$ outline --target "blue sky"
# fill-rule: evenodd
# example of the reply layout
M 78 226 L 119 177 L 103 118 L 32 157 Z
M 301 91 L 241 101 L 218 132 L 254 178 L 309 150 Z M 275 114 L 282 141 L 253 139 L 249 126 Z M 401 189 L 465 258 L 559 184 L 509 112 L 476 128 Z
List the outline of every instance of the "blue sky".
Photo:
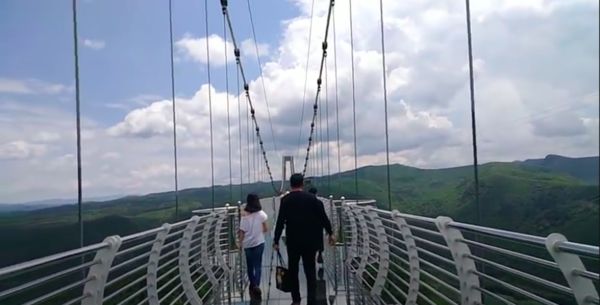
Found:
M 115 124 L 126 114 L 125 110 L 109 108 L 102 105 L 123 102 L 141 94 L 170 98 L 170 56 L 168 14 L 168 1 L 147 1 L 135 0 L 121 1 L 79 0 L 78 5 L 78 21 L 80 44 L 80 75 L 83 113 L 101 124 Z M 8 47 L 0 48 L 0 74 L 6 79 L 27 79 L 34 78 L 53 83 L 73 84 L 74 74 L 72 8 L 71 1 L 27 1 L 9 0 L 0 2 L 0 36 Z M 280 36 L 281 21 L 298 14 L 297 9 L 288 1 L 252 1 L 252 9 L 258 42 L 276 46 Z M 204 1 L 176 0 L 173 4 L 173 19 L 174 41 L 180 40 L 187 32 L 197 38 L 206 36 Z M 176 66 L 176 94 L 184 96 L 195 93 L 201 84 L 207 82 L 207 70 L 196 63 L 178 62 Z M 230 1 L 229 9 L 238 42 L 252 37 L 247 1 Z M 208 3 L 209 33 L 223 36 L 223 21 L 219 1 L 215 0 Z M 224 68 L 212 66 L 212 85 L 221 90 L 225 88 Z M 252 80 L 258 73 L 256 58 L 244 58 L 244 66 Z M 101 50 L 84 47 L 83 40 L 101 41 L 105 44 Z M 231 87 L 235 85 L 235 65 L 229 64 Z M 65 103 L 64 107 L 73 107 L 72 103 Z M 40 103 L 39 99 L 30 103 Z

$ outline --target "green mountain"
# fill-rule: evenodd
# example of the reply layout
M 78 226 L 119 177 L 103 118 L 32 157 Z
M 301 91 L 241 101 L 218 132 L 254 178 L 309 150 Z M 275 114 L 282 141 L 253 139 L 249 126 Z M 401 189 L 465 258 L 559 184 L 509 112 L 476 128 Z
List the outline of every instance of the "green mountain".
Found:
M 594 159 L 597 165 L 598 158 L 569 158 L 557 156 L 549 156 L 544 159 L 505 163 L 489 163 L 480 166 L 480 188 L 479 209 L 476 201 L 472 166 L 430 170 L 409 167 L 396 164 L 390 167 L 391 207 L 406 213 L 428 216 L 448 215 L 456 221 L 474 223 L 509 230 L 545 236 L 553 232 L 561 232 L 572 241 L 598 245 L 599 237 L 599 185 L 593 184 L 594 172 L 597 181 L 598 166 L 592 168 Z M 0 234 L 0 242 L 3 246 L 0 256 L 0 267 L 79 247 L 79 228 L 77 224 L 77 205 L 67 205 L 32 211 L 13 212 L 0 214 L 0 231 L 12 234 Z M 89 244 L 99 242 L 106 236 L 114 234 L 125 235 L 158 226 L 163 223 L 175 221 L 175 192 L 164 192 L 140 196 L 131 196 L 105 202 L 87 203 L 84 207 L 84 243 Z M 324 177 L 310 177 L 311 183 L 317 187 L 321 195 L 328 196 L 377 200 L 378 206 L 387 209 L 389 205 L 387 187 L 387 170 L 385 166 L 369 166 Z M 269 183 L 255 183 L 244 185 L 222 186 L 188 189 L 179 191 L 180 219 L 190 217 L 195 209 L 223 206 L 227 202 L 236 202 L 252 191 L 264 197 L 274 195 Z M 570 304 L 557 296 L 547 296 L 560 304 Z M 508 245 L 511 250 L 525 251 L 523 249 Z M 518 266 L 525 270 L 532 266 Z M 510 282 L 516 279 L 505 279 Z
M 598 169 L 600 168 L 600 158 L 596 156 L 577 158 L 573 158 L 556 155 L 549 155 L 542 159 L 529 159 L 521 162 L 522 164 L 540 167 L 554 171 L 568 174 L 587 183 L 596 184 L 600 183 L 600 173 Z

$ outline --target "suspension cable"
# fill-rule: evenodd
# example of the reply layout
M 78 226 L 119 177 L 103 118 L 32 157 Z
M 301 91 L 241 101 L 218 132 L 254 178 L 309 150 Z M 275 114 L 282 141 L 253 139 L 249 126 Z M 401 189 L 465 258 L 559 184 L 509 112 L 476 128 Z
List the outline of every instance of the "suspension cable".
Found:
M 303 171 L 303 175 L 305 175 L 309 159 L 310 154 L 310 150 L 312 143 L 316 118 L 317 114 L 319 97 L 320 96 L 322 81 L 322 76 L 324 68 L 324 65 L 327 54 L 327 41 L 329 29 L 331 22 L 331 17 L 335 2 L 334 0 L 330 0 L 325 29 L 324 39 L 322 43 L 322 54 L 318 77 L 317 80 L 317 88 L 313 108 L 313 114 L 311 122 L 310 130 L 310 134 L 308 139 L 308 143 L 306 155 L 304 165 Z
M 230 33 L 230 35 L 234 48 L 234 52 L 240 71 L 244 85 L 244 89 L 250 111 L 252 121 L 253 121 L 255 126 L 256 134 L 260 147 L 261 152 L 264 160 L 266 169 L 268 173 L 271 185 L 275 193 L 278 193 L 268 161 L 267 155 L 263 145 L 263 141 L 261 136 L 259 127 L 256 119 L 254 106 L 253 106 L 249 90 L 249 85 L 246 78 L 241 61 L 239 48 L 238 48 L 230 16 L 227 7 L 228 0 L 221 0 L 222 12 L 226 18 Z
M 208 89 L 209 119 L 210 141 L 210 147 L 211 175 L 211 196 L 212 210 L 216 209 L 215 208 L 215 181 L 214 154 L 213 124 L 212 105 L 212 86 L 211 79 L 210 56 L 210 43 L 208 38 L 209 34 L 208 9 L 208 3 L 209 2 L 205 1 L 204 10 L 205 16 L 205 34 L 207 38 L 206 40 L 207 64 L 207 75 Z
M 177 137 L 177 133 L 176 129 L 177 125 L 176 112 L 175 87 L 175 74 L 174 55 L 173 30 L 172 7 L 172 0 L 169 0 L 169 23 L 170 45 L 170 57 L 171 79 L 171 87 L 172 109 L 173 142 L 173 156 L 174 172 L 174 176 L 175 210 L 175 221 L 178 222 L 179 220 L 179 205 L 178 182 L 178 160 Z
M 306 57 L 305 74 L 303 94 L 302 102 L 302 106 L 300 114 L 301 114 L 300 119 L 299 126 L 303 126 L 302 125 L 304 118 L 304 112 L 305 108 L 307 91 L 308 87 L 308 76 L 310 57 L 311 52 L 310 51 L 312 43 L 312 32 L 314 16 L 314 8 L 315 0 L 312 0 L 311 5 L 311 11 L 309 25 L 309 31 L 307 51 Z M 301 151 L 300 149 L 302 141 L 302 129 L 300 127 L 298 137 L 298 158 L 300 155 Z
M 359 194 L 358 185 L 358 168 L 357 145 L 356 118 L 356 105 L 355 82 L 355 73 L 354 50 L 353 20 L 352 4 L 352 0 L 349 0 L 349 7 L 350 29 L 350 35 L 351 57 L 351 68 L 352 90 L 352 99 L 353 121 L 353 138 L 354 160 L 354 165 L 355 187 L 355 194 L 358 200 L 358 192 Z
M 236 73 L 237 85 L 238 119 L 238 133 L 239 155 L 239 161 L 240 183 L 240 201 L 244 201 L 244 180 L 243 161 L 243 157 L 242 134 L 242 120 L 241 103 L 242 105 L 241 98 L 241 93 L 240 78 L 239 67 L 236 62 Z
M 232 161 L 232 154 L 231 131 L 230 104 L 229 91 L 229 68 L 226 63 L 225 70 L 225 76 L 226 96 L 227 118 L 227 126 L 228 148 L 228 154 L 229 176 L 229 203 L 232 203 L 233 199 L 233 184 Z M 223 17 L 223 29 L 224 49 L 225 63 L 229 62 L 228 61 L 227 51 L 227 40 L 226 21 Z
M 269 122 L 275 153 L 280 160 L 278 148 L 276 143 L 276 139 L 273 126 L 269 103 L 268 100 L 266 87 L 263 74 L 262 66 L 262 62 L 260 57 L 254 21 L 250 0 L 248 0 L 247 5 L 251 26 L 253 37 L 255 50 L 257 58 L 259 69 L 259 76 L 261 81 L 263 93 L 267 110 L 267 114 Z
M 341 155 L 340 136 L 339 113 L 338 81 L 337 50 L 337 45 L 336 22 L 335 20 L 336 14 L 334 10 L 333 19 L 333 34 L 334 40 L 333 38 L 334 46 L 334 67 L 335 89 L 335 102 L 336 124 L 336 138 L 337 160 L 338 171 L 337 180 L 337 184 L 338 189 L 341 189 Z
M 324 158 L 323 149 L 324 149 L 323 142 L 323 125 L 322 118 L 323 120 L 322 109 L 322 96 L 319 96 L 318 109 L 318 122 L 319 128 L 318 126 L 319 132 L 319 173 L 320 177 L 324 177 L 324 167 L 323 156 Z
M 326 106 L 325 110 L 326 124 L 326 137 L 327 147 L 326 151 L 327 157 L 327 187 L 330 194 L 331 194 L 331 175 L 330 152 L 330 138 L 329 115 L 329 101 L 328 68 L 328 62 L 326 59 L 325 68 L 325 102 Z
M 387 184 L 388 206 L 388 210 L 392 210 L 391 182 L 390 165 L 389 137 L 388 109 L 388 94 L 387 89 L 386 56 L 385 39 L 384 28 L 383 1 L 379 0 L 380 12 L 380 29 L 381 39 L 382 61 L 383 90 L 384 107 L 384 111 L 385 133 L 386 157 L 386 166 Z
M 84 244 L 83 204 L 83 191 L 82 170 L 81 137 L 81 115 L 80 80 L 79 62 L 78 33 L 77 10 L 77 0 L 72 0 L 72 19 L 73 29 L 74 59 L 75 93 L 76 127 L 76 139 L 77 171 L 78 215 L 79 237 L 80 248 L 83 248 Z M 85 261 L 85 256 L 81 255 L 82 265 Z M 85 272 L 82 272 L 82 277 L 86 277 Z

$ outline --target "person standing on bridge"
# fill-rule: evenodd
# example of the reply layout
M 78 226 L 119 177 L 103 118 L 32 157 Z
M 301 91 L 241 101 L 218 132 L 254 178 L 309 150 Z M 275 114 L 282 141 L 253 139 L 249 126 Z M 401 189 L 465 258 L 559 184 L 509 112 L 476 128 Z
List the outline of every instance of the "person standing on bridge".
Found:
M 268 230 L 267 220 L 268 218 L 267 214 L 263 211 L 260 203 L 260 199 L 257 194 L 251 193 L 247 197 L 247 203 L 241 215 L 239 237 L 240 243 L 244 250 L 247 264 L 247 270 L 249 281 L 249 290 L 251 294 L 259 297 L 262 293 L 260 288 L 262 264 L 262 260 L 265 244 L 265 239 L 264 235 Z
M 279 241 L 285 225 L 286 233 L 286 245 L 288 257 L 288 268 L 293 305 L 299 305 L 301 300 L 298 275 L 300 258 L 302 260 L 307 283 L 307 305 L 316 305 L 316 268 L 315 255 L 320 248 L 323 240 L 323 228 L 329 236 L 329 244 L 335 245 L 331 224 L 322 203 L 312 194 L 303 191 L 304 181 L 303 174 L 293 174 L 290 179 L 291 192 L 281 199 L 274 235 L 273 246 L 274 250 L 279 251 Z
M 323 257 L 322 255 L 324 251 L 324 241 L 325 240 L 321 239 L 320 248 L 318 249 L 317 256 L 317 263 L 322 264 L 323 264 Z M 314 195 L 315 196 L 317 196 L 317 191 L 316 187 L 313 186 L 309 188 L 308 192 Z M 320 199 L 319 201 L 323 206 L 323 203 Z

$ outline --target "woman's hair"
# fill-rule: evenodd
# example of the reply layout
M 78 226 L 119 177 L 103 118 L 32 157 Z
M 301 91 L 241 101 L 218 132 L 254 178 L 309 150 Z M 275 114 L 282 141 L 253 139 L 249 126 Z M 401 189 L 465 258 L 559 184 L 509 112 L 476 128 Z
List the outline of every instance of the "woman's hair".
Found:
M 260 199 L 258 195 L 254 193 L 251 193 L 247 195 L 246 205 L 244 210 L 247 212 L 252 213 L 257 212 L 262 210 L 262 207 L 260 203 Z

